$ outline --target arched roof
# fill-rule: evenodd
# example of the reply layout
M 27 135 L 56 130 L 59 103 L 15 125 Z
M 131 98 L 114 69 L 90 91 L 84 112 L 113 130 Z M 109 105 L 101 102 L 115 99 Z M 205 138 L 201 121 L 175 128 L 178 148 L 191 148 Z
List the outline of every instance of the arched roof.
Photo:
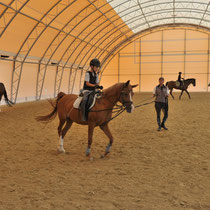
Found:
M 1 26 L 0 31 L 0 45 L 2 50 L 14 53 L 14 58 L 24 61 L 28 58 L 37 58 L 39 62 L 47 64 L 54 60 L 59 64 L 73 67 L 86 66 L 92 57 L 98 57 L 102 60 L 116 46 L 124 40 L 128 40 L 141 31 L 147 29 L 160 25 L 169 24 L 185 23 L 203 26 L 208 28 L 210 24 L 209 0 L 203 0 L 201 1 L 195 0 L 121 0 L 53 0 L 5 0 L 0 2 L 0 22 Z
M 39 72 L 42 72 L 38 76 L 37 81 L 42 83 L 37 85 L 37 94 L 40 98 L 46 71 L 49 65 L 55 64 L 57 68 L 82 69 L 87 69 L 91 58 L 96 57 L 100 59 L 104 65 L 112 54 L 127 42 L 129 42 L 143 31 L 147 31 L 162 25 L 170 25 L 189 24 L 205 28 L 209 31 L 210 21 L 210 13 L 209 0 L 117 0 L 1 0 L 0 5 L 0 54 L 7 54 L 11 55 L 14 62 L 13 68 L 12 87 L 11 93 L 16 99 L 21 75 L 24 63 L 32 61 L 39 64 Z

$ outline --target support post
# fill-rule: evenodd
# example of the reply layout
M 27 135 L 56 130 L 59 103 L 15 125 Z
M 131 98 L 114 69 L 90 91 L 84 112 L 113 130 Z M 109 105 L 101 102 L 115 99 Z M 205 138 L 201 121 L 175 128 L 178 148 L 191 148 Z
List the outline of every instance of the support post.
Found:
M 164 34 L 163 33 L 163 29 L 161 32 L 161 78 L 163 75 L 163 38 Z
M 210 34 L 208 34 L 208 49 L 207 54 L 208 52 L 207 60 L 208 58 L 207 63 L 207 92 L 208 92 L 209 78 L 210 74 L 209 70 L 209 66 L 210 52 Z
M 120 53 L 118 53 L 118 84 L 120 81 Z
M 142 54 L 141 47 L 142 47 L 141 44 L 141 39 L 140 37 L 139 48 L 139 92 L 141 92 L 141 52 Z
M 184 70 L 183 74 L 185 79 L 186 69 L 186 28 L 184 31 L 184 67 L 183 72 Z
M 71 84 L 72 71 L 73 71 L 71 67 L 69 74 L 68 87 L 68 94 L 70 94 Z

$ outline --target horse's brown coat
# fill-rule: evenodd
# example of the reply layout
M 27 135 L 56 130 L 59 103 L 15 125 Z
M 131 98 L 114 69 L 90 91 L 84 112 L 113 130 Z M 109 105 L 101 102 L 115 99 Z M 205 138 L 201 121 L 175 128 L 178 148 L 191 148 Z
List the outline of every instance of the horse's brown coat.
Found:
M 138 85 L 130 85 L 130 80 L 125 83 L 118 83 L 106 89 L 103 93 L 101 99 L 97 100 L 88 117 L 88 121 L 82 121 L 81 112 L 80 110 L 74 108 L 73 104 L 77 97 L 78 96 L 70 94 L 68 95 L 62 92 L 60 92 L 57 97 L 56 104 L 53 111 L 49 115 L 38 117 L 37 118 L 38 121 L 48 121 L 54 118 L 58 112 L 59 121 L 60 120 L 58 128 L 58 134 L 61 139 L 60 151 L 65 152 L 62 142 L 67 132 L 71 127 L 73 122 L 84 125 L 88 125 L 88 147 L 86 155 L 89 156 L 90 152 L 90 148 L 92 143 L 93 132 L 95 127 L 99 125 L 105 134 L 109 139 L 109 145 L 106 151 L 105 150 L 105 155 L 109 154 L 109 150 L 112 145 L 113 141 L 113 137 L 110 131 L 108 126 L 109 120 L 112 115 L 112 110 L 119 100 L 126 108 L 128 112 L 131 112 L 132 106 L 132 101 L 131 101 L 133 94 L 133 88 Z M 105 109 L 107 111 L 101 111 Z

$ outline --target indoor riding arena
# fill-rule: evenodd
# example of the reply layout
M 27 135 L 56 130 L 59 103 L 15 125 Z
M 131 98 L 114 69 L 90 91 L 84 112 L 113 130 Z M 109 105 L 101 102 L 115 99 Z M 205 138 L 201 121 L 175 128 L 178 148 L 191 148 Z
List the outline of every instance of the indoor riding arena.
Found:
M 181 210 L 210 210 L 210 4 L 209 0 L 0 0 L 0 185 L 0 210 L 14 210 L 61 209 L 72 210 L 76 209 L 107 210 Z M 95 103 L 88 109 L 91 98 L 92 94 Z M 158 119 L 158 105 L 162 114 Z M 90 63 L 97 60 L 98 64 Z M 78 107 L 74 104 L 79 100 Z M 88 92 L 87 103 L 85 97 Z

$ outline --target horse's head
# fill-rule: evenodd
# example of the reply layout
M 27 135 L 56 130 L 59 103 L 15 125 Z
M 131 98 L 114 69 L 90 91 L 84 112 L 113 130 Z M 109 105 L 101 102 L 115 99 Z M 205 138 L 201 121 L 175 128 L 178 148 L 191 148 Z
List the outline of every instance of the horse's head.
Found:
M 129 113 L 131 113 L 134 109 L 133 101 L 132 98 L 134 94 L 133 92 L 133 88 L 137 87 L 139 85 L 132 85 L 130 84 L 130 80 L 127 81 L 127 82 L 123 84 L 123 87 L 121 92 L 120 95 L 119 101 L 126 107 L 126 111 Z
M 192 81 L 193 86 L 196 86 L 196 79 L 193 78 Z

